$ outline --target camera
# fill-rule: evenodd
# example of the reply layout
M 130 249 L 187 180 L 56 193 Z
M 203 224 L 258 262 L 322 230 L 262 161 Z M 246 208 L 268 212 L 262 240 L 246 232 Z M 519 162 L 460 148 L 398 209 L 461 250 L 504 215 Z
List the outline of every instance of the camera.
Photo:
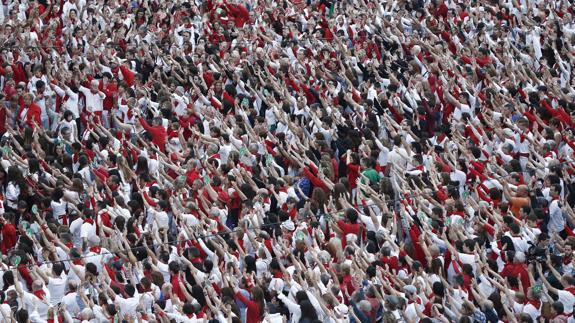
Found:
M 531 245 L 527 251 L 526 255 L 526 259 L 527 263 L 545 263 L 547 259 L 547 249 L 536 245 Z

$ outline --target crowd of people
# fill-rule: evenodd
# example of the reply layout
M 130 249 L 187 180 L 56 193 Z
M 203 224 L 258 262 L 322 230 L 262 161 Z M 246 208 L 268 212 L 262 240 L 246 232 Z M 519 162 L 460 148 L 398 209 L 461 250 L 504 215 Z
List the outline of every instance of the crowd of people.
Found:
M 220 322 L 256 323 L 427 322 L 574 322 L 575 288 L 575 98 L 573 70 L 575 63 L 575 3 L 571 0 L 211 0 L 200 1 L 110 0 L 3 0 L 0 6 L 0 253 L 0 322 Z

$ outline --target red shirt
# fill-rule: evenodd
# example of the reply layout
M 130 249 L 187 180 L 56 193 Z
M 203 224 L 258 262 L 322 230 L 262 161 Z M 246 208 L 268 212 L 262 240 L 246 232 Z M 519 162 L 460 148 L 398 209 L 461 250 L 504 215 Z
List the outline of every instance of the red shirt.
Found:
M 172 285 L 173 290 L 174 294 L 176 294 L 181 301 L 185 303 L 186 299 L 185 295 L 181 289 L 179 283 L 179 277 L 177 276 L 171 276 L 170 282 Z
M 238 291 L 235 295 L 235 299 L 241 301 L 247 308 L 247 318 L 246 322 L 249 323 L 258 323 L 262 321 L 261 317 L 263 312 L 263 310 L 257 302 L 250 300 L 244 296 L 241 292 Z
M 344 222 L 343 220 L 338 220 L 337 224 L 340 230 L 343 231 L 342 244 L 345 247 L 347 243 L 346 238 L 347 234 L 355 234 L 358 238 L 360 237 L 359 233 L 360 229 L 360 225 L 357 223 L 353 224 Z
M 166 129 L 162 126 L 151 126 L 142 118 L 140 118 L 140 122 L 144 129 L 150 133 L 152 137 L 152 142 L 159 147 L 160 151 L 164 152 L 165 150 L 165 146 L 167 139 L 167 133 Z
M 40 128 L 42 126 L 41 117 L 41 108 L 35 103 L 31 103 L 26 114 L 24 118 L 24 120 L 20 120 L 23 122 L 29 127 L 33 129 L 34 127 L 34 121 L 37 123 Z M 18 117 L 22 117 L 21 115 Z
M 353 189 L 357 187 L 357 179 L 360 175 L 360 165 L 352 164 L 347 164 L 347 175 L 348 179 L 351 189 Z
M 7 223 L 3 225 L 2 234 L 2 241 L 0 245 L 0 249 L 3 254 L 6 254 L 8 250 L 12 249 L 16 244 L 17 240 L 17 236 L 16 227 L 13 225 L 15 224 Z
M 527 294 L 527 292 L 530 287 L 530 282 L 527 270 L 527 266 L 525 264 L 515 263 L 509 263 L 504 266 L 503 270 L 500 275 L 505 278 L 508 277 L 515 277 L 521 280 L 521 281 L 525 294 Z
M 5 131 L 6 133 L 6 127 L 5 127 L 7 115 L 5 107 L 1 107 L 0 110 L 0 134 L 3 134 Z
M 106 97 L 103 102 L 103 108 L 108 111 L 112 109 L 114 105 L 114 97 L 117 95 L 118 89 L 117 85 L 115 81 L 109 81 L 105 86 L 103 82 L 104 81 L 100 81 L 99 88 L 99 90 L 105 93 Z

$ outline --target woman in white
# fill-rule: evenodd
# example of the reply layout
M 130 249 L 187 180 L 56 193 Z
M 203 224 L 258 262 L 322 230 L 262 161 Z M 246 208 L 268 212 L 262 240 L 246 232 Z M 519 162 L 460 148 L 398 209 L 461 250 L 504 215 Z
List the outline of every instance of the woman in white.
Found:
M 21 192 L 25 187 L 25 182 L 22 173 L 17 166 L 11 166 L 8 170 L 7 179 L 8 183 L 6 189 L 6 208 L 15 210 L 17 209 L 18 201 Z
M 63 199 L 64 195 L 62 188 L 56 188 L 52 193 L 50 205 L 53 213 L 53 217 L 61 224 L 65 224 L 64 221 L 67 209 L 67 202 Z

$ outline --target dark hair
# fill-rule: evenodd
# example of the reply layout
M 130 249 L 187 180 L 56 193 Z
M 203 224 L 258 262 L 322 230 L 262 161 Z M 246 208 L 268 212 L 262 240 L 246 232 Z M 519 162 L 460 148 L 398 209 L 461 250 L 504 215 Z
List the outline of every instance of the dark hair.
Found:
M 58 278 L 64 270 L 64 266 L 62 262 L 56 262 L 54 263 L 53 264 L 52 269 L 54 273 Z
M 358 218 L 358 214 L 356 210 L 352 208 L 348 208 L 345 212 L 345 214 L 348 220 L 352 223 L 357 223 Z
M 130 284 L 126 284 L 124 288 L 125 293 L 130 297 L 133 297 L 135 293 L 135 288 L 134 286 Z
M 5 271 L 2 277 L 3 281 L 3 290 L 6 291 L 10 286 L 14 285 L 14 279 L 13 272 L 11 271 Z
M 244 262 L 246 266 L 246 271 L 248 274 L 254 272 L 256 272 L 256 260 L 253 256 L 249 255 L 248 255 L 244 258 Z
M 440 282 L 435 282 L 432 287 L 433 294 L 442 298 L 445 296 L 445 289 L 442 283 Z
M 85 267 L 86 267 L 86 271 L 91 274 L 95 276 L 99 275 L 98 274 L 98 270 L 95 264 L 90 262 L 88 262 Z
M 19 309 L 15 314 L 15 318 L 18 323 L 24 323 L 28 322 L 29 318 L 29 315 L 26 309 Z
M 305 319 L 308 321 L 311 320 L 311 321 L 319 319 L 318 318 L 317 313 L 314 307 L 309 300 L 304 300 L 298 305 L 300 305 L 301 313 L 301 317 L 300 322 Z
M 178 262 L 174 261 L 173 261 L 168 264 L 169 271 L 178 274 L 180 270 L 180 266 Z
M 557 301 L 553 303 L 552 306 L 553 309 L 556 313 L 561 314 L 564 312 L 564 306 L 562 302 L 561 301 Z

